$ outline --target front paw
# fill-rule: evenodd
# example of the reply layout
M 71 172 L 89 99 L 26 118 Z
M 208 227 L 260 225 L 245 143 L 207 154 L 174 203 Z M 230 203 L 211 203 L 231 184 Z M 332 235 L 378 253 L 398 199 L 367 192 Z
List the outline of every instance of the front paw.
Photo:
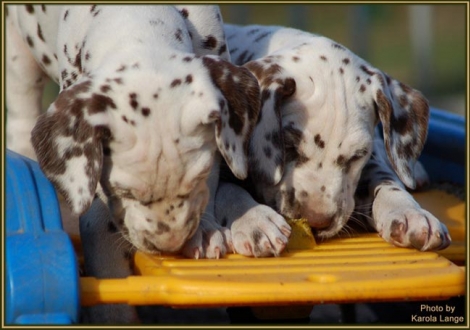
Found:
M 439 250 L 444 249 L 450 245 L 451 239 L 446 226 L 426 210 L 417 207 L 400 210 L 396 210 L 389 213 L 386 220 L 382 220 L 383 226 L 380 235 L 387 241 L 395 245 L 402 247 L 413 247 L 419 250 L 424 251 Z
M 277 256 L 283 251 L 287 244 L 291 232 L 291 228 L 283 217 L 269 207 L 264 205 L 257 205 L 249 210 L 241 217 L 233 222 L 231 228 L 233 245 L 235 252 L 246 256 L 262 257 Z
M 188 258 L 197 259 L 207 258 L 208 259 L 217 259 L 222 258 L 226 254 L 232 252 L 232 242 L 230 230 L 228 228 L 209 226 L 200 225 L 193 237 L 185 244 L 182 250 L 183 255 Z

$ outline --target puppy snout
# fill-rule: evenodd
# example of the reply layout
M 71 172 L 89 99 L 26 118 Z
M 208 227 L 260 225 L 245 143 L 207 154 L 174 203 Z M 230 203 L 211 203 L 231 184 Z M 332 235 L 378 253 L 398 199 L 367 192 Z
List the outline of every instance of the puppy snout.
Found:
M 157 253 L 161 252 L 168 253 L 175 253 L 179 251 L 188 238 L 187 236 L 181 235 L 170 234 L 166 239 L 163 239 L 157 235 L 149 234 L 148 231 L 146 236 L 143 240 L 144 249 L 152 253 Z
M 306 218 L 309 224 L 312 228 L 319 229 L 324 229 L 330 227 L 333 222 L 334 222 L 335 216 L 334 214 L 323 214 L 316 212 L 310 211 L 302 217 Z
M 327 228 L 331 226 L 335 220 L 337 210 L 336 205 L 324 203 L 318 200 L 310 200 L 303 203 L 300 208 L 300 213 L 301 217 L 306 218 L 309 224 L 312 228 L 319 229 L 323 229 Z

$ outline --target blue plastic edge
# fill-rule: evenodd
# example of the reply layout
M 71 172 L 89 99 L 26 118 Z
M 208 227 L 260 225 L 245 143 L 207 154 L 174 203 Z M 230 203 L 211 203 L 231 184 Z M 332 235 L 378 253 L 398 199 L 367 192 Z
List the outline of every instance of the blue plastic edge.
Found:
M 6 323 L 12 324 L 17 323 L 26 324 L 30 321 L 35 324 L 67 324 L 78 322 L 78 318 L 80 306 L 78 265 L 72 243 L 69 237 L 62 228 L 59 205 L 55 191 L 52 185 L 42 173 L 37 163 L 7 149 L 6 160 L 6 227 L 7 231 L 5 251 L 6 291 Z
M 465 185 L 466 165 L 466 152 L 467 148 L 466 141 L 466 126 L 465 117 L 435 108 L 431 108 L 431 114 L 429 124 L 428 136 L 420 159 L 429 175 L 432 182 L 450 182 L 461 185 Z

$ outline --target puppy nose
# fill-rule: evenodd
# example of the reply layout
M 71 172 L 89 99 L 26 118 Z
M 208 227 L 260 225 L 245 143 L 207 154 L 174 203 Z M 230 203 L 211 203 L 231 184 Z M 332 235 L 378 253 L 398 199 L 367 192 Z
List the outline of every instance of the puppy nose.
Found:
M 309 214 L 304 216 L 307 220 L 309 224 L 312 228 L 318 229 L 322 229 L 327 228 L 332 224 L 335 218 L 335 215 L 321 214 L 313 212 Z
M 328 228 L 333 222 L 334 216 L 331 217 L 329 216 L 325 217 L 316 217 L 312 219 L 309 219 L 308 222 L 309 223 L 311 227 L 319 229 Z

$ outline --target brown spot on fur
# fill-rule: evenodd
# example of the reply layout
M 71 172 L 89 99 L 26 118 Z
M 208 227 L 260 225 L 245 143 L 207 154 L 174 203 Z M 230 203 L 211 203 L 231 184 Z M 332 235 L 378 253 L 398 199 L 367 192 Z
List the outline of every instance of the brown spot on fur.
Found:
M 399 98 L 399 103 L 401 107 L 406 108 L 409 104 L 408 99 L 406 95 L 401 95 Z
M 394 115 L 391 116 L 391 126 L 398 134 L 403 135 L 413 130 L 413 125 L 412 121 L 409 116 L 405 113 L 402 113 L 401 115 L 397 117 Z
M 69 10 L 66 10 L 64 14 L 63 20 L 66 21 L 67 17 L 69 13 Z
M 341 45 L 337 43 L 334 43 L 332 44 L 333 48 L 344 50 L 346 50 L 344 49 L 346 48 Z
M 193 79 L 192 75 L 188 74 L 190 75 L 187 75 L 185 79 L 185 83 L 188 84 L 192 83 Z
M 181 85 L 182 82 L 181 79 L 175 79 L 171 82 L 170 87 L 173 88 L 177 86 Z
M 309 160 L 299 149 L 299 145 L 303 139 L 303 135 L 302 131 L 292 126 L 286 126 L 284 129 L 284 138 L 285 154 L 285 158 L 286 162 L 291 162 L 295 161 L 298 166 Z
M 406 233 L 407 229 L 405 225 L 405 224 L 402 223 L 395 219 L 396 220 L 393 220 L 390 226 L 390 236 L 395 242 L 402 243 L 403 234 Z
M 317 146 L 322 149 L 325 147 L 325 143 L 324 140 L 322 140 L 320 135 L 318 134 L 316 134 L 314 138 L 314 141 Z
M 185 8 L 183 8 L 180 12 L 180 13 L 185 19 L 188 18 L 189 14 L 187 9 Z
M 349 58 L 345 58 L 341 61 L 346 65 L 348 65 L 350 63 L 350 59 Z
M 375 72 L 374 72 L 369 68 L 364 65 L 362 65 L 361 64 L 360 69 L 367 74 L 373 76 L 371 75 L 375 75 Z
M 149 108 L 145 107 L 143 108 L 142 109 L 142 115 L 145 117 L 149 116 L 150 112 L 151 112 Z
M 41 27 L 38 23 L 37 25 L 37 34 L 40 39 L 40 40 L 45 41 L 42 31 Z
M 34 47 L 34 43 L 31 37 L 32 36 L 27 35 L 26 37 L 26 41 L 28 45 L 32 48 Z
M 323 55 L 321 55 L 320 58 L 321 60 L 326 61 L 327 61 L 327 58 Z
M 91 12 L 93 17 L 95 17 L 99 14 L 101 10 L 96 10 L 96 5 L 92 5 L 90 12 Z
M 214 36 L 210 35 L 203 41 L 203 48 L 208 49 L 214 49 L 217 45 L 217 40 Z
M 28 4 L 26 5 L 25 6 L 26 10 L 29 14 L 33 14 L 35 10 L 34 9 L 33 5 L 29 4 Z
M 363 93 L 365 92 L 366 88 L 367 87 L 363 84 L 362 83 L 359 89 L 360 92 Z
M 136 110 L 139 104 L 138 103 L 136 99 L 137 96 L 136 93 L 130 93 L 129 95 L 130 99 L 129 103 L 134 110 Z
M 157 223 L 157 234 L 160 234 L 165 233 L 170 231 L 170 227 L 166 224 L 160 221 L 158 222 Z
M 337 166 L 344 168 L 345 167 L 347 162 L 346 163 L 346 159 L 344 155 L 339 155 L 336 160 L 335 162 Z
M 218 54 L 219 56 L 226 52 L 227 51 L 227 47 L 225 44 L 223 45 L 219 48 Z
M 180 42 L 184 41 L 183 40 L 183 32 L 182 30 L 178 28 L 175 33 L 175 38 Z
M 104 95 L 98 94 L 93 94 L 90 99 L 89 108 L 88 107 L 88 112 L 90 115 L 106 111 L 107 108 L 110 107 L 113 109 L 116 109 L 116 106 L 113 100 L 109 97 Z
M 272 157 L 272 150 L 269 146 L 265 146 L 263 149 L 263 151 L 266 157 L 269 159 Z
M 103 85 L 100 87 L 100 91 L 104 93 L 106 93 L 111 90 L 111 86 L 106 84 L 107 85 Z
M 42 58 L 42 63 L 45 65 L 50 65 L 51 63 L 51 62 L 50 58 L 46 55 L 44 54 Z

